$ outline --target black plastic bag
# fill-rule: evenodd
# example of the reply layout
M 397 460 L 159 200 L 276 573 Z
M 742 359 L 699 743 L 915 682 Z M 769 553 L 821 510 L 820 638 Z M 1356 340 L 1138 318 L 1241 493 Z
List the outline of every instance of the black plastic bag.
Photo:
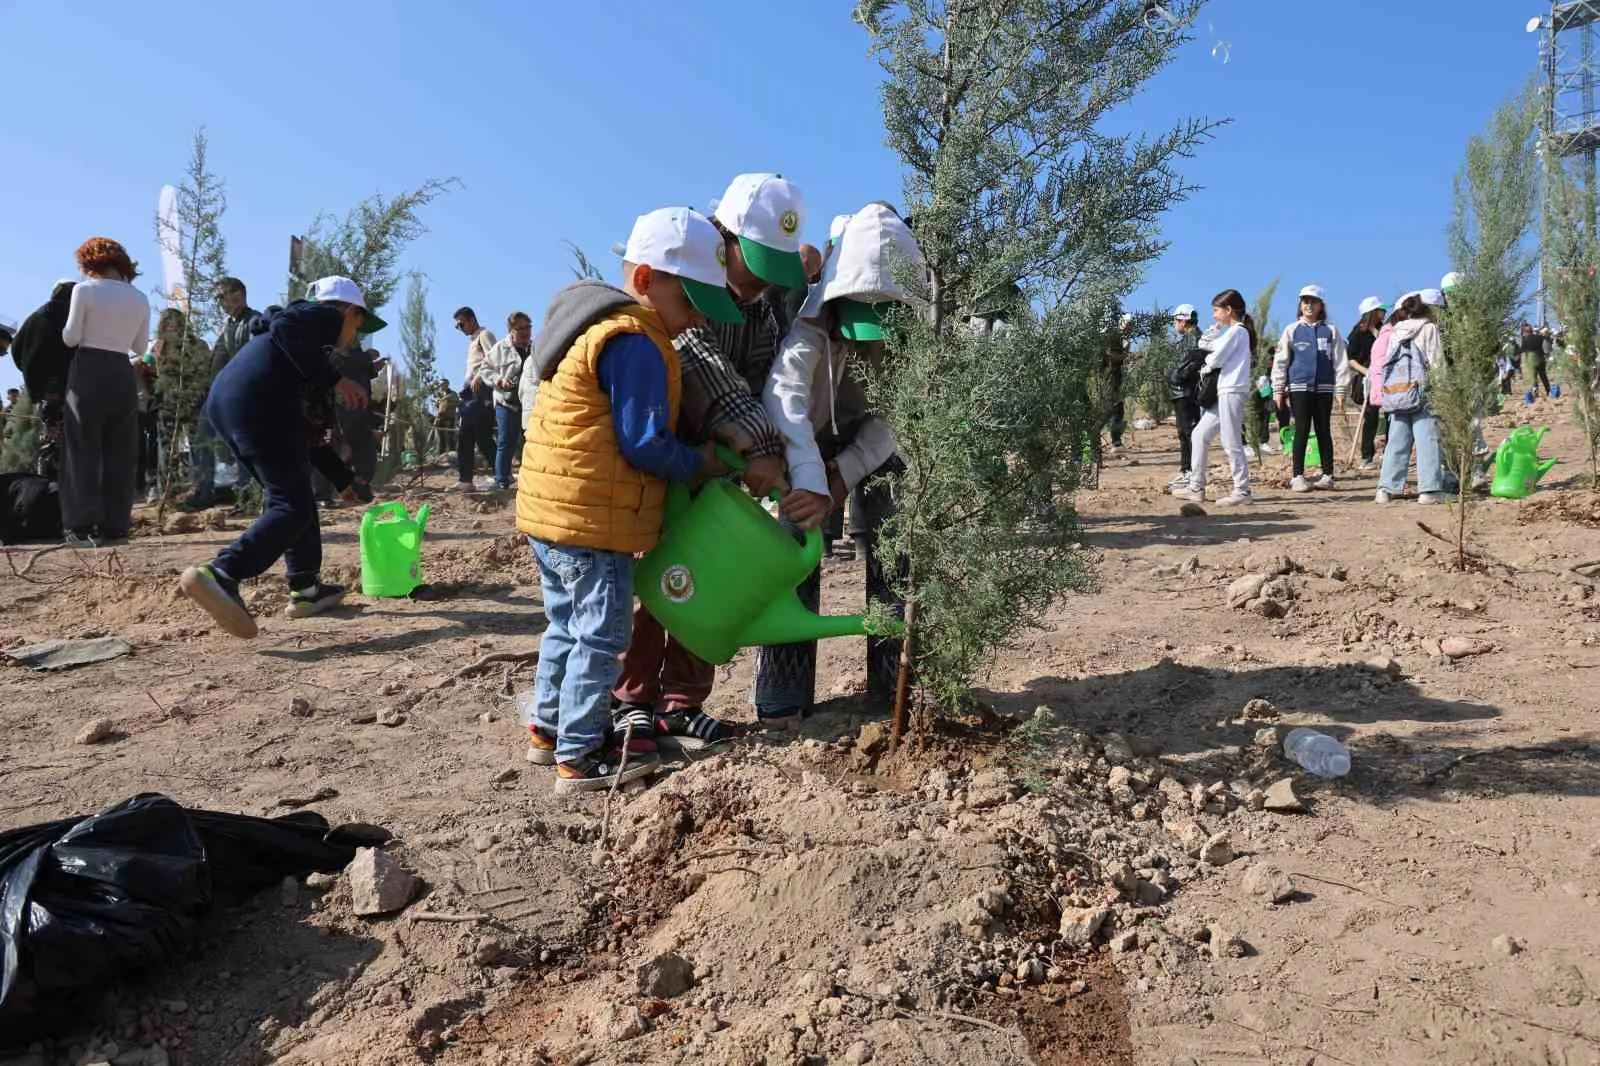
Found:
M 91 816 L 0 832 L 0 946 L 4 956 L 0 978 L 0 1035 L 37 1037 L 73 1020 L 83 993 L 97 992 L 130 972 L 164 962 L 193 942 L 216 896 L 245 897 L 290 876 L 342 870 L 353 858 L 357 847 L 384 843 L 389 834 L 372 826 L 345 826 L 334 829 L 312 811 L 270 819 L 183 808 L 162 795 L 144 793 Z

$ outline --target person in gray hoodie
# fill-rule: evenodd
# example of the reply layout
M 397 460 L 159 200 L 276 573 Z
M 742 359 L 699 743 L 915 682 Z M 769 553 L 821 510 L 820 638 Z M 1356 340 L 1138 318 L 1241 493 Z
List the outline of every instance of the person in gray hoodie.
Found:
M 1414 447 L 1417 463 L 1418 504 L 1436 504 L 1446 501 L 1439 420 L 1426 401 L 1426 392 L 1420 406 L 1396 410 L 1388 396 L 1402 372 L 1395 365 L 1404 356 L 1420 357 L 1425 373 L 1443 365 L 1444 356 L 1440 332 L 1435 322 L 1436 308 L 1444 306 L 1443 292 L 1434 288 L 1405 296 L 1395 311 L 1393 331 L 1382 372 L 1384 410 L 1389 418 L 1389 430 L 1375 502 L 1386 505 L 1403 490 Z
M 889 206 L 873 202 L 851 216 L 832 255 L 781 346 L 762 394 L 765 407 L 784 437 L 791 489 L 780 501 L 781 516 L 800 531 L 816 528 L 854 492 L 859 553 L 867 560 L 868 599 L 896 602 L 890 580 L 872 550 L 877 531 L 893 511 L 888 486 L 869 482 L 874 474 L 899 469 L 896 440 L 888 423 L 871 410 L 858 375 L 849 369 L 855 360 L 871 363 L 882 355 L 886 305 L 909 300 L 900 272 L 924 270 L 924 260 L 911 230 Z M 814 703 L 816 644 L 811 642 L 760 648 L 752 697 L 760 723 L 770 728 L 793 730 Z M 874 637 L 868 640 L 869 692 L 882 696 L 893 690 L 900 656 L 900 640 Z M 820 599 L 820 569 L 798 589 L 801 600 L 814 611 Z

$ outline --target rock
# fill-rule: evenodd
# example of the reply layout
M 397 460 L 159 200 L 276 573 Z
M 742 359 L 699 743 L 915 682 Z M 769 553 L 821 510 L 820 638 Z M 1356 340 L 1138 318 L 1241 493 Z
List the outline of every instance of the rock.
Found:
M 1241 887 L 1248 894 L 1270 903 L 1282 903 L 1292 899 L 1297 890 L 1291 876 L 1273 863 L 1256 863 L 1247 870 L 1241 880 Z
M 1015 972 L 1015 978 L 1018 983 L 1029 985 L 1042 984 L 1046 979 L 1048 968 L 1042 959 L 1031 958 L 1018 963 Z
M 1280 600 L 1263 597 L 1252 601 L 1248 605 L 1248 609 L 1267 619 L 1276 619 L 1284 617 L 1287 613 L 1288 609 L 1285 603 Z
M 605 1030 L 608 1037 L 615 1041 L 627 1041 L 642 1035 L 647 1029 L 648 1023 L 639 1009 L 631 1005 L 619 1005 L 612 1008 L 606 1019 Z
M 1126 954 L 1137 950 L 1140 946 L 1140 932 L 1136 929 L 1131 929 L 1117 934 L 1110 939 L 1109 944 L 1112 951 L 1117 954 Z
M 1113 886 L 1126 895 L 1133 896 L 1137 891 L 1139 878 L 1132 864 L 1126 860 L 1119 860 L 1107 866 L 1106 873 Z
M 308 875 L 305 879 L 306 888 L 316 891 L 325 891 L 332 888 L 338 882 L 338 874 L 315 872 Z
M 309 700 L 301 696 L 295 696 L 290 700 L 289 711 L 291 716 L 303 718 L 311 717 L 315 711 Z
M 1069 994 L 1074 996 L 1081 995 L 1087 992 L 1088 988 L 1088 984 L 1083 980 L 1079 979 L 1071 982 L 1069 986 Z
M 519 772 L 515 767 L 508 767 L 495 774 L 491 779 L 491 785 L 501 785 L 509 783 L 517 779 Z
M 1002 917 L 1010 907 L 1010 899 L 1004 888 L 996 886 L 991 886 L 978 894 L 974 901 L 986 914 L 996 917 Z
M 1169 823 L 1168 828 L 1188 856 L 1194 858 L 1199 856 L 1207 841 L 1209 835 L 1197 822 L 1189 818 L 1180 818 Z
M 1223 866 L 1233 861 L 1237 856 L 1232 846 L 1230 834 L 1225 831 L 1213 835 L 1207 839 L 1200 853 L 1201 861 L 1213 866 Z
M 1108 907 L 1073 908 L 1063 907 L 1059 930 L 1061 936 L 1070 946 L 1085 947 L 1090 945 L 1111 913 Z
M 1509 957 L 1521 953 L 1525 948 L 1524 942 L 1518 938 L 1506 934 L 1502 934 L 1495 937 L 1491 942 L 1491 947 L 1498 953 Z
M 1179 512 L 1181 516 L 1192 518 L 1203 517 L 1207 516 L 1207 511 L 1197 503 L 1193 502 L 1186 502 L 1180 507 Z
M 1140 878 L 1136 886 L 1136 895 L 1140 903 L 1145 906 L 1156 906 L 1162 903 L 1166 896 L 1166 889 L 1160 884 L 1155 881 Z
M 1326 578 L 1333 581 L 1343 582 L 1347 580 L 1348 576 L 1348 571 L 1346 567 L 1341 564 L 1335 563 L 1329 565 L 1326 571 Z
M 353 725 L 361 725 L 372 724 L 376 722 L 378 717 L 377 713 L 370 710 L 359 710 L 352 713 L 349 720 Z
M 280 899 L 281 905 L 287 908 L 295 907 L 298 903 L 299 897 L 299 883 L 291 876 L 283 878 L 280 884 Z
M 865 755 L 873 755 L 887 748 L 889 737 L 889 729 L 884 723 L 876 722 L 869 722 L 862 726 L 857 736 L 855 746 L 857 751 Z
M 420 884 L 417 878 L 389 854 L 374 848 L 359 848 L 355 858 L 348 868 L 351 884 L 353 911 L 357 916 L 376 916 L 394 913 L 404 908 L 414 897 Z
M 699 1023 L 702 1033 L 713 1034 L 726 1028 L 728 1024 L 712 1010 L 702 1016 Z
M 642 995 L 664 999 L 673 998 L 689 990 L 694 985 L 694 969 L 691 963 L 675 953 L 668 952 L 659 955 L 638 968 L 637 977 L 639 990 Z
M 1121 765 L 1132 761 L 1135 756 L 1132 747 L 1125 737 L 1117 733 L 1107 733 L 1101 738 L 1102 751 L 1107 761 L 1115 765 Z
M 1296 794 L 1292 778 L 1284 778 L 1275 782 L 1266 789 L 1263 804 L 1265 810 L 1284 813 L 1303 813 L 1307 808 Z
M 1587 998 L 1588 990 L 1584 976 L 1578 968 L 1570 964 L 1558 964 L 1551 968 L 1541 988 L 1547 999 L 1554 1005 L 1564 1007 L 1577 1007 Z
M 1260 596 L 1264 599 L 1286 605 L 1292 602 L 1298 597 L 1293 585 L 1285 578 L 1279 577 L 1271 580 L 1264 584 L 1260 591 Z
M 1252 574 L 1238 578 L 1229 585 L 1226 593 L 1229 606 L 1237 609 L 1243 607 L 1260 596 L 1262 589 L 1270 579 L 1270 574 Z
M 1276 721 L 1279 717 L 1279 713 L 1271 702 L 1263 698 L 1253 698 L 1244 705 L 1240 717 L 1245 721 Z
M 1486 654 L 1494 650 L 1493 645 L 1472 638 L 1458 637 L 1448 637 L 1440 642 L 1440 651 L 1454 661 L 1466 657 Z
M 116 733 L 117 729 L 114 719 L 107 717 L 101 717 L 93 720 L 81 728 L 74 738 L 74 743 L 81 745 L 91 745 L 100 743 L 112 737 Z
M 845 1051 L 842 1061 L 850 1066 L 861 1066 L 872 1061 L 874 1054 L 873 1046 L 867 1042 L 858 1040 Z
M 405 724 L 406 716 L 395 709 L 390 708 L 379 712 L 376 717 L 377 724 L 391 728 Z
M 1402 669 L 1399 663 L 1391 658 L 1381 656 L 1365 660 L 1363 665 L 1369 669 L 1391 680 L 1399 679 L 1402 675 Z
M 1250 789 L 1243 801 L 1247 809 L 1254 812 L 1258 812 L 1264 809 L 1266 801 L 1266 792 L 1260 788 Z
M 498 720 L 498 715 L 492 711 L 484 711 L 478 715 L 477 719 L 480 724 L 495 724 Z
M 1209 926 L 1208 949 L 1212 957 L 1218 959 L 1244 957 L 1248 952 L 1248 945 L 1233 931 L 1219 925 Z
M 1279 744 L 1277 728 L 1268 726 L 1257 730 L 1253 739 L 1254 746 L 1263 749 L 1275 749 Z
M 493 938 L 486 938 L 479 942 L 474 951 L 474 960 L 479 966 L 492 967 L 507 957 L 507 951 L 503 943 Z
M 498 841 L 497 835 L 487 831 L 479 831 L 472 834 L 471 841 L 474 850 L 481 853 L 490 851 Z

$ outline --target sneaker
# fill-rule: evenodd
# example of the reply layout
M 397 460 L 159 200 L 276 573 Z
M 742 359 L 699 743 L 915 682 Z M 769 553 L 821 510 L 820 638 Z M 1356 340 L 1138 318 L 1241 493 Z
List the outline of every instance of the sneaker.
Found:
M 1380 488 L 1375 491 L 1374 502 L 1378 504 L 1387 504 L 1392 502 L 1394 496 L 1388 491 Z
M 1124 450 L 1122 444 L 1113 443 L 1107 454 L 1110 458 L 1118 458 L 1122 457 Z
M 799 731 L 803 717 L 801 708 L 789 706 L 776 706 L 767 708 L 757 707 L 757 721 L 759 727 L 769 732 L 780 733 L 795 733 Z
M 1333 476 L 1329 475 L 1323 475 L 1315 484 L 1316 489 L 1333 489 L 1335 486 L 1335 480 Z
M 620 751 L 614 748 L 603 748 L 572 761 L 556 763 L 557 778 L 554 787 L 556 793 L 575 793 L 603 791 L 652 775 L 660 766 L 659 758 L 654 755 L 628 757 L 623 768 Z
M 208 565 L 191 567 L 185 570 L 179 580 L 180 591 L 204 610 L 228 633 L 242 639 L 253 639 L 258 633 L 257 625 L 240 596 L 237 584 Z
M 1281 452 L 1281 448 L 1277 444 L 1270 441 L 1266 441 L 1260 446 L 1262 451 L 1268 454 L 1277 454 Z
M 195 512 L 207 509 L 215 505 L 217 501 L 213 495 L 203 495 L 197 493 L 189 496 L 178 505 L 179 510 L 186 512 Z
M 1241 492 L 1236 490 L 1228 496 L 1223 498 L 1216 503 L 1220 506 L 1238 506 L 1251 504 L 1254 502 L 1253 494 L 1248 491 Z
M 1359 466 L 1359 472 L 1368 473 L 1377 469 L 1376 463 L 1372 459 L 1362 460 Z
M 471 492 L 475 491 L 475 485 L 470 481 L 457 481 L 451 488 L 452 491 L 461 492 Z
M 1191 488 L 1177 489 L 1172 493 L 1176 498 L 1191 502 L 1202 503 L 1206 501 L 1206 496 L 1203 490 L 1195 490 Z
M 75 549 L 93 549 L 101 546 L 90 531 L 69 529 L 65 532 L 64 542 L 67 547 Z
M 700 708 L 682 708 L 667 713 L 659 718 L 658 727 L 659 731 L 675 740 L 680 748 L 693 751 L 723 744 L 734 739 L 738 731 L 736 725 L 707 714 Z
M 627 746 L 630 758 L 656 755 L 658 748 L 656 719 L 652 706 L 636 703 L 621 703 L 612 713 L 612 726 L 616 740 L 620 743 L 624 737 L 628 737 Z
M 290 618 L 303 618 L 313 616 L 342 605 L 347 592 L 343 586 L 319 582 L 315 585 L 303 590 L 291 590 L 289 602 L 285 614 Z
M 556 762 L 556 738 L 544 732 L 531 724 L 528 728 L 529 742 L 525 758 L 529 763 L 540 766 L 553 766 Z
M 1305 477 L 1301 476 L 1296 476 L 1292 478 L 1290 486 L 1291 491 L 1298 493 L 1306 493 L 1312 491 L 1312 487 Z
M 1418 495 L 1416 503 L 1424 505 L 1435 505 L 1444 504 L 1450 502 L 1450 498 L 1445 493 L 1439 492 L 1423 492 Z

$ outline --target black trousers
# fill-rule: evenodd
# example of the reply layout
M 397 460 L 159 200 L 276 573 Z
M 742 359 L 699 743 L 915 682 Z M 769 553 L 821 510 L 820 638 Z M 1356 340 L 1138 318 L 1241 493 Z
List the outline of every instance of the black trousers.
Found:
M 1180 469 L 1184 474 L 1192 471 L 1192 434 L 1201 416 L 1201 410 L 1197 402 L 1190 396 L 1175 400 L 1177 427 L 1180 440 Z
M 1293 453 L 1293 473 L 1297 478 L 1305 473 L 1305 457 L 1309 441 L 1309 435 L 1314 429 L 1318 443 L 1323 474 L 1332 477 L 1334 466 L 1331 420 L 1334 397 L 1330 394 L 1303 392 L 1290 392 L 1291 408 L 1296 429 Z
M 1361 455 L 1364 462 L 1373 462 L 1376 457 L 1376 441 L 1377 431 L 1382 412 L 1378 405 L 1372 404 L 1369 400 L 1364 409 L 1361 430 Z
M 492 400 L 482 400 L 475 398 L 460 402 L 458 410 L 457 459 L 459 482 L 472 482 L 475 471 L 475 460 L 480 454 L 489 471 L 493 471 L 496 458 L 495 424 Z
M 1542 386 L 1547 397 L 1551 394 L 1551 386 L 1547 371 L 1548 360 L 1544 358 L 1531 360 L 1533 372 L 1536 380 L 1535 393 L 1540 385 Z

